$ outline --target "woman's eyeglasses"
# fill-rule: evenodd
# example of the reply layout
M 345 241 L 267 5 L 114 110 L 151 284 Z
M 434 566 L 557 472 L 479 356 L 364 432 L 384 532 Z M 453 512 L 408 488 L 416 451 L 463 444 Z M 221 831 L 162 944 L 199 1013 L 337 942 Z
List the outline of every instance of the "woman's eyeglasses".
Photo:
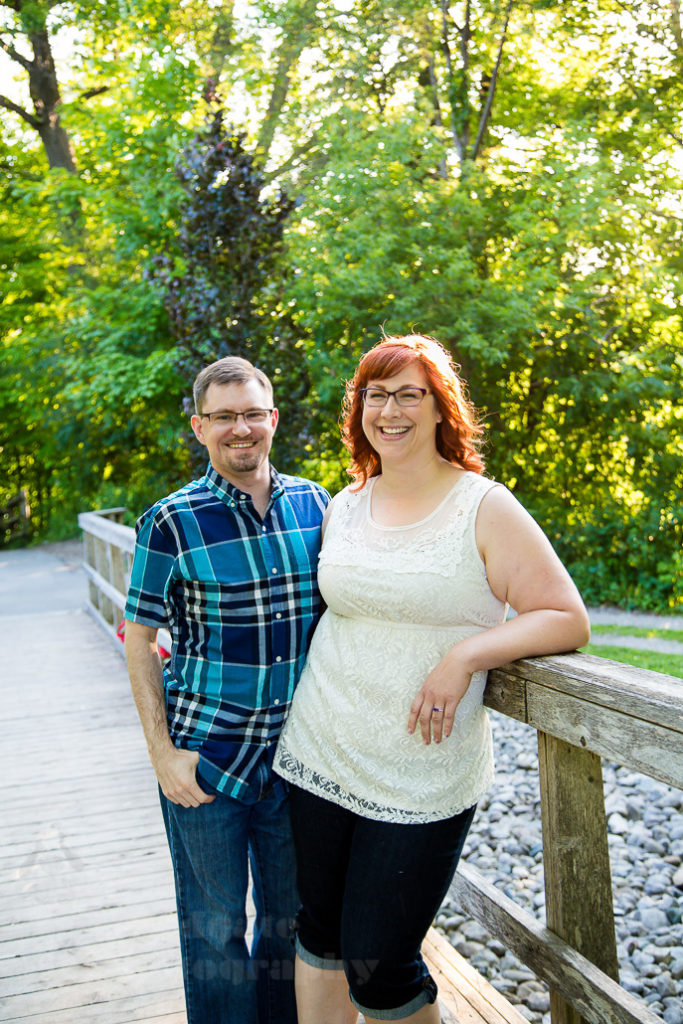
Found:
M 412 386 L 405 386 L 393 391 L 389 391 L 379 387 L 370 387 L 361 389 L 362 398 L 365 404 L 372 407 L 382 407 L 386 405 L 390 396 L 394 397 L 395 402 L 402 407 L 418 406 L 429 392 L 424 388 Z

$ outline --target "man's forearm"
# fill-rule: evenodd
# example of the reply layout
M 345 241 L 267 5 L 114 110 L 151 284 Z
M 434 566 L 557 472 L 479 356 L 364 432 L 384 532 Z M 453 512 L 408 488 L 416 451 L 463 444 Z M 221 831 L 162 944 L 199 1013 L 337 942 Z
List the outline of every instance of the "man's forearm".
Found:
M 133 695 L 144 732 L 151 762 L 164 796 L 172 802 L 187 807 L 197 807 L 201 804 L 212 802 L 215 798 L 203 791 L 196 781 L 196 771 L 199 755 L 196 751 L 175 748 L 168 731 L 161 661 L 156 648 L 156 630 L 126 620 L 125 643 L 129 674 Z
M 150 756 L 153 764 L 172 744 L 168 731 L 161 660 L 156 649 L 156 631 L 127 621 L 125 632 L 125 649 L 132 692 L 142 725 Z

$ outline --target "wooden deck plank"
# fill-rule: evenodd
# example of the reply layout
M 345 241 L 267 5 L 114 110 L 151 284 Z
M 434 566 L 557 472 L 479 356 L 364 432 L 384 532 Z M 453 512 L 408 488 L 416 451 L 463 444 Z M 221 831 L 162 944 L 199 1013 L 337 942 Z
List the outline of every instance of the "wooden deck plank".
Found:
M 428 961 L 435 980 L 439 987 L 440 999 L 458 1024 L 528 1024 L 527 1020 L 485 979 L 458 954 L 443 936 L 431 928 L 423 945 L 423 954 Z
M 20 855 L 30 844 L 40 844 L 43 849 L 59 849 L 67 839 L 78 848 L 87 848 L 92 845 L 100 845 L 104 842 L 114 842 L 122 838 L 120 818 L 124 810 L 128 828 L 134 839 L 158 834 L 155 820 L 150 822 L 150 808 L 117 808 L 117 819 L 113 820 L 110 813 L 93 813 L 91 820 L 86 816 L 55 818 L 53 815 L 39 827 L 25 822 L 7 828 L 8 841 L 12 843 L 10 853 L 14 856 Z M 153 808 L 156 816 L 157 807 Z
M 116 944 L 125 950 L 119 956 L 103 957 L 103 950 L 95 948 L 96 962 L 87 962 L 81 957 L 80 962 L 49 968 L 44 968 L 6 980 L 3 984 L 3 990 L 0 1008 L 7 997 L 22 996 L 26 999 L 48 992 L 54 994 L 57 990 L 61 992 L 75 985 L 86 984 L 98 984 L 105 981 L 147 972 L 157 969 L 177 966 L 177 951 L 175 947 L 159 948 L 156 943 L 148 941 L 146 950 L 139 941 L 134 944 L 137 949 L 127 942 Z M 95 972 L 97 981 L 93 982 Z
M 64 935 L 87 928 L 98 927 L 102 928 L 129 921 L 130 934 L 135 935 L 134 922 L 139 919 L 169 913 L 175 909 L 175 900 L 169 897 L 147 903 L 133 902 L 126 905 L 114 903 L 90 912 L 82 912 L 75 907 L 71 914 L 52 920 L 43 918 L 39 920 L 21 921 L 9 924 L 0 928 L 0 938 L 9 942 L 32 937 L 37 938 L 43 935 Z
M 14 682 L 3 695 L 6 720 L 23 724 L 8 734 L 3 747 L 8 773 L 0 847 L 0 899 L 3 912 L 0 927 L 0 1020 L 31 1024 L 185 1024 L 172 873 L 154 781 L 130 692 L 124 664 L 88 615 L 77 612 L 68 615 L 4 616 L 0 653 L 6 677 Z
M 49 903 L 55 907 L 55 912 L 62 916 L 73 907 L 73 901 L 80 901 L 81 897 L 92 898 L 95 892 L 101 893 L 104 886 L 111 896 L 131 888 L 143 895 L 147 886 L 156 886 L 166 882 L 167 871 L 165 866 L 149 865 L 143 862 L 131 860 L 131 869 L 134 874 L 129 882 L 104 870 L 99 877 L 93 870 L 85 870 L 82 877 L 73 885 L 69 895 L 54 893 L 48 876 L 36 876 L 30 881 L 10 888 L 8 893 L 0 892 L 0 904 L 14 913 L 16 906 L 25 907 L 29 897 L 37 903 L 44 901 L 45 907 Z
M 118 984 L 105 984 L 80 990 L 80 1000 L 65 1006 L 55 1006 L 46 998 L 40 1005 L 34 1004 L 28 1006 L 23 1002 L 17 1001 L 6 1008 L 0 1008 L 4 1020 L 17 1024 L 97 1024 L 123 1024 L 129 1020 L 145 1024 L 151 1016 L 161 1016 L 165 1013 L 182 1013 L 180 1020 L 185 1024 L 184 999 L 180 988 L 179 968 L 177 977 L 170 972 L 154 972 L 119 979 Z
M 105 894 L 102 887 L 95 893 L 74 895 L 72 899 L 64 893 L 60 902 L 42 901 L 33 906 L 19 906 L 6 915 L 3 927 L 10 933 L 19 934 L 29 932 L 39 934 L 45 923 L 54 931 L 54 925 L 68 931 L 74 922 L 80 924 L 85 920 L 91 922 L 116 919 L 116 915 L 121 911 L 124 917 L 129 915 L 129 908 L 147 909 L 176 905 L 169 895 L 167 880 L 163 880 L 149 891 L 144 890 L 144 902 L 140 897 L 140 893 L 133 884 L 121 890 L 114 886 L 107 886 Z M 78 909 L 74 914 L 74 906 L 77 902 Z
M 73 870 L 82 868 L 84 863 L 97 863 L 99 859 L 111 863 L 111 842 L 107 840 L 100 841 L 97 837 L 86 837 L 81 851 L 76 849 L 70 841 L 68 835 L 59 834 L 59 842 L 50 844 L 44 839 L 38 843 L 16 844 L 6 857 L 0 859 L 0 873 L 5 874 L 17 869 L 26 870 L 35 870 L 39 865 L 59 862 Z M 151 825 L 144 833 L 132 837 L 123 834 L 119 837 L 118 844 L 119 855 L 121 859 L 131 854 L 137 855 L 149 846 L 152 841 L 156 841 L 158 833 Z
M 133 938 L 111 939 L 55 949 L 28 952 L 19 957 L 13 967 L 13 976 L 3 979 L 3 994 L 17 994 L 21 991 L 32 991 L 37 988 L 49 987 L 40 976 L 62 969 L 85 967 L 92 972 L 93 964 L 102 963 L 128 955 L 147 954 L 159 950 L 173 950 L 177 945 L 176 935 L 169 930 L 165 921 L 161 930 L 138 934 Z
M 176 920 L 174 907 L 173 912 L 162 913 L 136 918 L 134 933 L 129 919 L 65 931 L 48 931 L 40 935 L 30 935 L 24 939 L 15 939 L 0 943 L 0 955 L 3 960 L 15 959 L 37 953 L 55 950 L 73 950 L 104 942 L 110 939 L 127 939 L 131 941 L 144 934 L 158 934 L 166 931 L 175 936 Z M 0 965 L 0 977 L 9 968 L 5 965 Z
M 50 873 L 38 865 L 29 873 L 18 870 L 7 872 L 7 879 L 0 882 L 0 900 L 11 899 L 14 893 L 37 892 L 51 889 Z M 141 851 L 136 854 L 128 854 L 127 865 L 135 874 L 135 879 L 141 879 L 157 872 L 167 873 L 167 865 L 165 859 Z M 109 863 L 101 866 L 88 863 L 82 867 L 78 880 L 73 882 L 72 891 L 95 882 L 111 878 L 117 881 L 121 879 L 120 866 Z

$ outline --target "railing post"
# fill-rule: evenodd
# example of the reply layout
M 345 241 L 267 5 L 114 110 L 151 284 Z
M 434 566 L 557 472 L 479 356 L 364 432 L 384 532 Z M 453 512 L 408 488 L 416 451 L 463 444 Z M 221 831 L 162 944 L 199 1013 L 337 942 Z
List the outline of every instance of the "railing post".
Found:
M 538 740 L 547 926 L 617 982 L 618 968 L 601 760 L 597 755 L 539 730 Z M 553 1024 L 581 1024 L 583 1017 L 551 990 L 551 1016 Z
M 94 538 L 95 552 L 95 566 L 97 571 L 103 579 L 110 583 L 111 581 L 111 562 L 108 542 L 99 537 Z M 115 613 L 112 602 L 109 597 L 102 593 L 98 593 L 98 607 L 101 614 L 105 621 L 110 625 L 114 626 Z
M 132 562 L 132 556 L 121 548 L 112 543 L 110 546 L 110 553 L 112 561 L 112 572 L 111 581 L 115 589 L 122 594 L 124 600 L 127 593 L 130 577 L 130 570 Z M 113 625 L 117 628 L 124 615 L 125 604 L 121 607 L 116 606 L 116 620 Z
M 96 548 L 96 538 L 91 534 L 86 531 L 83 532 L 84 546 L 84 560 L 85 564 L 93 569 L 97 569 Z M 88 577 L 88 582 L 89 600 L 92 607 L 99 611 L 99 591 L 92 578 Z

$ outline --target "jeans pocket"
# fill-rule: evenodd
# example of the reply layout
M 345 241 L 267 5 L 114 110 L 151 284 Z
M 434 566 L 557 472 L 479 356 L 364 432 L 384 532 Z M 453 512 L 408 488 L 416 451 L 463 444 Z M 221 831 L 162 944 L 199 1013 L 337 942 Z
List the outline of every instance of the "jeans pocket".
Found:
M 214 796 L 219 794 L 219 790 L 210 782 L 207 779 L 202 771 L 203 759 L 200 754 L 200 758 L 196 768 L 196 780 L 197 784 L 202 791 L 208 795 Z

